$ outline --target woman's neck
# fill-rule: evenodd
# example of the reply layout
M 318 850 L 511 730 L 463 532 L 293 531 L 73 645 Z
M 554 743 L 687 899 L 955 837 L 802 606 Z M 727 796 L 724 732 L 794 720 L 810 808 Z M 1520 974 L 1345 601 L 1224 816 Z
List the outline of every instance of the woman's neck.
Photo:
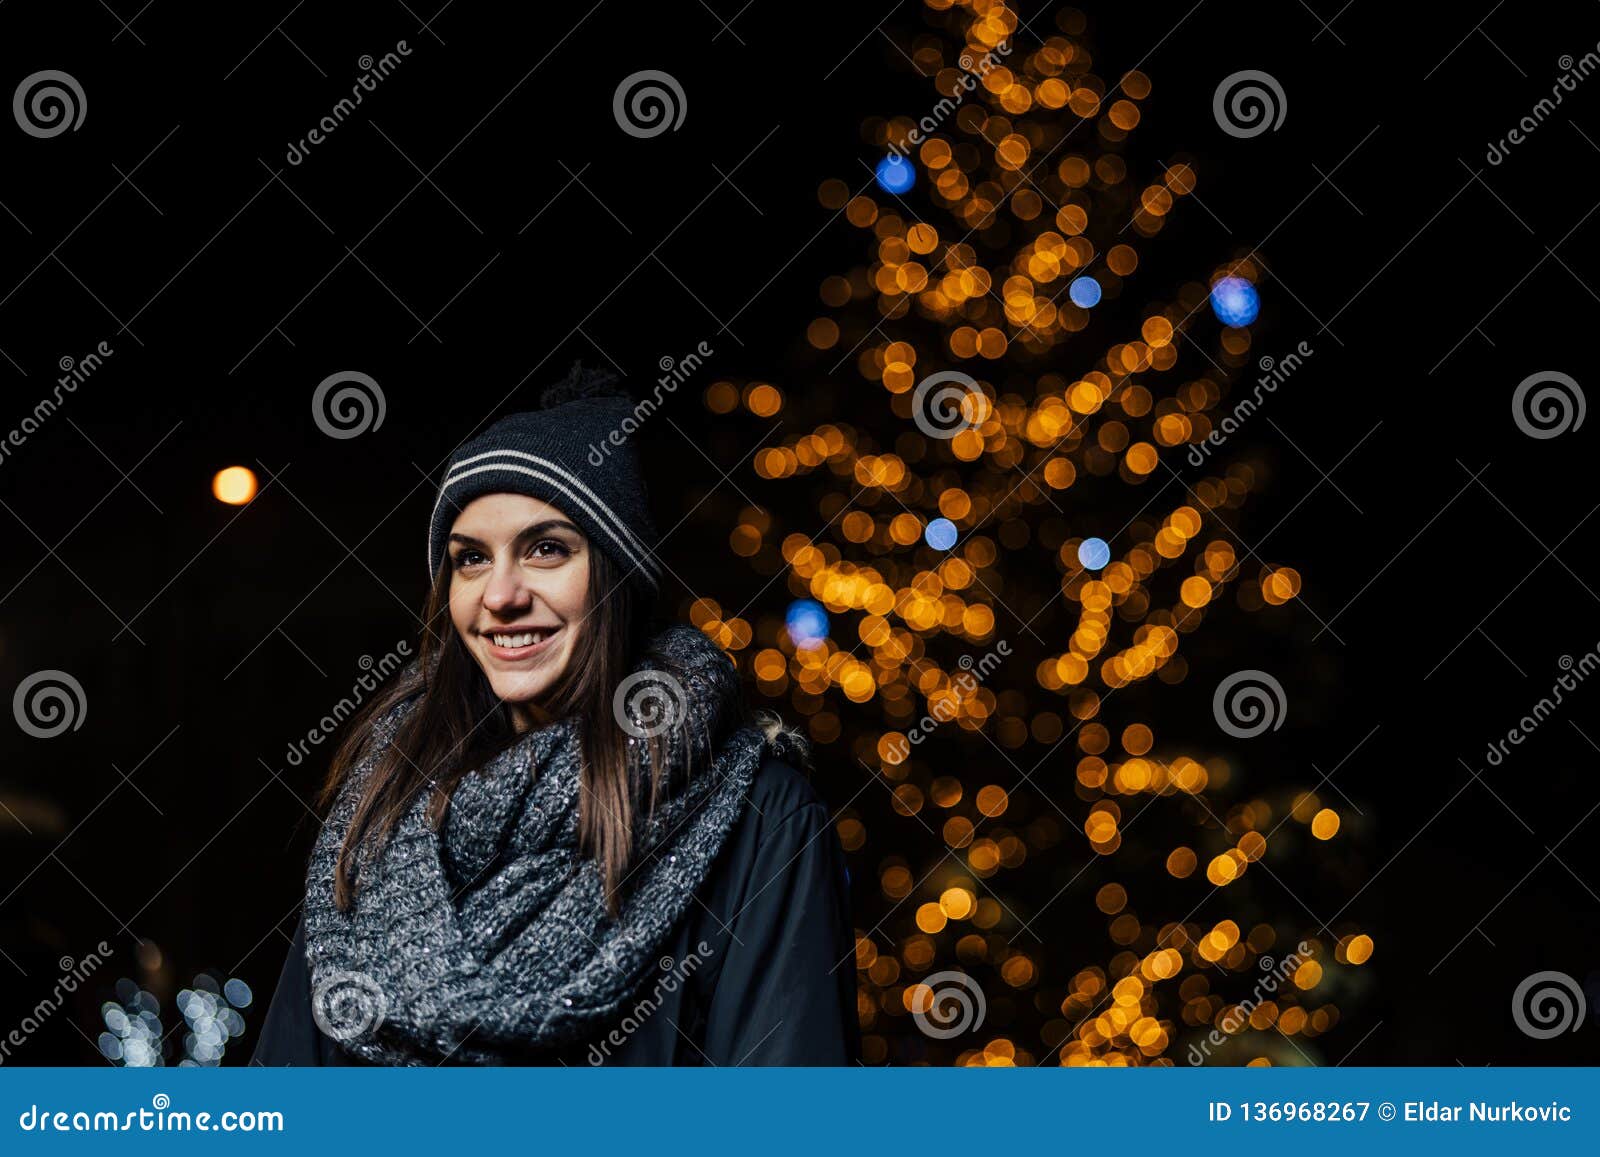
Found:
M 553 721 L 553 717 L 538 704 L 531 703 L 507 703 L 514 730 L 520 735 L 536 728 L 544 727 Z

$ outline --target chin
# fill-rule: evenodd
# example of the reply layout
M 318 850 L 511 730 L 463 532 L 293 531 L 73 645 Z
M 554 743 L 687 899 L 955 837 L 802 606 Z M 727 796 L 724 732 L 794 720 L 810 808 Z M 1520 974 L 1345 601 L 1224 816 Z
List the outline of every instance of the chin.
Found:
M 525 707 L 535 706 L 556 683 L 570 662 L 570 653 L 564 652 L 544 657 L 542 661 L 513 666 L 480 657 L 479 666 L 496 697 L 510 705 Z
M 509 704 L 525 706 L 536 703 L 553 683 L 553 677 L 542 671 L 530 678 L 515 672 L 500 671 L 489 675 L 490 686 L 496 697 Z

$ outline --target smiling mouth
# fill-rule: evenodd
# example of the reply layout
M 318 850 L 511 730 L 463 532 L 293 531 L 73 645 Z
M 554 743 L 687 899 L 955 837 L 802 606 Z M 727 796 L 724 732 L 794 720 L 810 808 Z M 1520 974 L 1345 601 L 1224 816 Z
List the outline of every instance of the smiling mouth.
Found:
M 501 659 L 519 659 L 539 653 L 548 647 L 551 639 L 561 631 L 559 627 L 554 629 L 511 632 L 483 632 L 483 637 L 488 641 L 490 653 Z

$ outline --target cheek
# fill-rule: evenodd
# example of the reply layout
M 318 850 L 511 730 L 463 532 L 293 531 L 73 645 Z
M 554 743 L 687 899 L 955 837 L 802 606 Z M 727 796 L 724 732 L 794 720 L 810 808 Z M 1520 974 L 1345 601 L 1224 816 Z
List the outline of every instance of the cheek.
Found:
M 452 621 L 458 632 L 465 634 L 476 620 L 479 599 L 475 591 L 457 577 L 452 579 L 449 595 L 449 611 Z
M 589 568 L 586 556 L 579 565 L 563 568 L 561 585 L 558 592 L 553 592 L 553 599 L 564 617 L 571 619 L 581 618 L 586 613 L 589 596 Z

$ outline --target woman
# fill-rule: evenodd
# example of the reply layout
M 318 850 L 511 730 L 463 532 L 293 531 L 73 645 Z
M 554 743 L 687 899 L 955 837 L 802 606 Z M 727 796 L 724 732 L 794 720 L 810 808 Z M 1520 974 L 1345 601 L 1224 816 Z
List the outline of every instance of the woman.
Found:
M 262 1064 L 849 1064 L 857 1054 L 854 973 L 842 855 L 827 812 L 799 768 L 809 765 L 805 740 L 770 717 L 744 718 L 734 665 L 702 632 L 681 625 L 654 632 L 648 618 L 660 574 L 637 456 L 618 435 L 635 417 L 612 377 L 575 368 L 535 412 L 508 416 L 456 453 L 440 489 L 429 534 L 430 591 L 419 658 L 370 702 L 334 756 L 320 803 L 327 815 L 309 861 L 303 914 L 252 1062 Z

